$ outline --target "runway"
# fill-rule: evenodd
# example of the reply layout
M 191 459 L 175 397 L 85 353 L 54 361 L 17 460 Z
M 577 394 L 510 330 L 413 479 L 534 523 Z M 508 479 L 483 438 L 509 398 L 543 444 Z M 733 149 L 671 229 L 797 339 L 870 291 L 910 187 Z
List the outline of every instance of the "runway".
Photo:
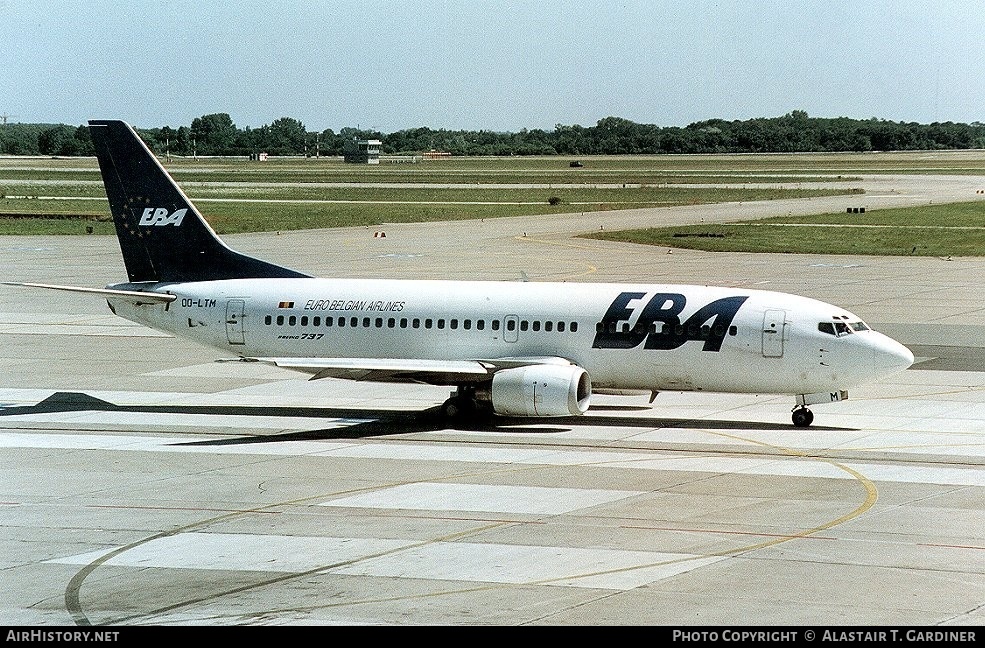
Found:
M 789 424 L 793 398 L 662 392 L 651 406 L 645 397 L 597 397 L 585 417 L 541 420 L 499 419 L 485 426 L 450 428 L 434 414 L 448 389 L 318 380 L 268 367 L 214 363 L 219 354 L 115 318 L 97 297 L 0 287 L 0 471 L 1 620 L 8 625 L 754 625 L 982 625 L 985 596 L 985 310 L 980 303 L 985 260 L 703 253 L 572 238 L 575 231 L 836 210 L 860 203 L 879 205 L 975 199 L 976 178 L 902 177 L 867 178 L 864 196 L 444 223 L 387 225 L 383 239 L 366 228 L 228 236 L 233 248 L 323 276 L 677 282 L 740 285 L 804 294 L 843 306 L 913 348 L 919 363 L 896 378 L 853 391 L 848 401 L 815 407 L 815 424 L 807 430 Z M 124 276 L 115 238 L 89 237 L 0 237 L 3 279 L 100 287 Z

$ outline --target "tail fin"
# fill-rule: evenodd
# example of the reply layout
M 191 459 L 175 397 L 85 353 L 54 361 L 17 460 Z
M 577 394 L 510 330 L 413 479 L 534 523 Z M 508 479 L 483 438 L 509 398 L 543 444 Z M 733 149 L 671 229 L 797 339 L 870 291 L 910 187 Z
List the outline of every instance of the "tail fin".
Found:
M 304 277 L 308 275 L 233 251 L 225 245 L 132 128 L 123 121 L 89 120 L 89 127 L 130 282 L 180 282 L 240 278 L 275 278 Z

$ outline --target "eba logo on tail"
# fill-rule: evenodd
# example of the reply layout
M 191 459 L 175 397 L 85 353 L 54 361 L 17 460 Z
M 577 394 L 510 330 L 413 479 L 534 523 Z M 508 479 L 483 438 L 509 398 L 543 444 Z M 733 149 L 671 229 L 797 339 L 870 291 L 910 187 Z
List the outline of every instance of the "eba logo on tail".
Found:
M 187 208 L 176 210 L 173 214 L 169 214 L 168 209 L 160 208 L 145 208 L 139 222 L 140 226 L 165 226 L 170 225 L 179 226 L 186 214 Z

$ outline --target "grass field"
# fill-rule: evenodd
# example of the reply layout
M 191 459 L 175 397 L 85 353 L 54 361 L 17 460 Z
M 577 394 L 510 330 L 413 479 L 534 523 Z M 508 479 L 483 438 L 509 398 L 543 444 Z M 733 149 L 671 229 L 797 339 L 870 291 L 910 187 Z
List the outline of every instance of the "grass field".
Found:
M 474 158 L 365 165 L 346 164 L 336 159 L 275 159 L 257 163 L 242 159 L 177 159 L 163 163 L 220 233 L 264 231 L 513 216 L 574 213 L 643 207 L 716 203 L 854 193 L 849 175 L 839 178 L 845 185 L 835 189 L 817 187 L 818 182 L 831 180 L 831 175 L 797 170 L 773 170 L 751 158 L 742 160 L 743 170 L 734 170 L 710 157 L 616 157 L 583 158 L 582 167 L 570 167 L 570 158 Z M 35 234 L 110 233 L 108 207 L 95 159 L 1 158 L 0 163 L 0 234 Z M 779 181 L 796 184 L 793 188 L 776 186 Z M 725 183 L 727 187 L 706 186 Z
M 594 233 L 586 237 L 662 246 L 712 251 L 790 253 L 851 254 L 907 256 L 985 256 L 985 202 L 972 202 L 909 208 L 884 209 L 863 214 L 825 214 L 813 216 L 772 218 L 742 223 L 685 226 L 599 233 Z
M 385 162 L 379 165 L 348 165 L 335 158 L 304 159 L 292 158 L 253 162 L 242 159 L 175 159 L 163 162 L 219 233 L 281 230 L 548 214 L 564 219 L 564 214 L 640 207 L 686 205 L 861 193 L 851 182 L 863 173 L 937 173 L 985 175 L 985 151 L 950 151 L 871 154 L 636 156 L 578 157 L 583 167 L 570 167 L 573 157 L 470 158 Z M 710 225 L 599 234 L 605 238 L 668 246 L 714 250 L 886 254 L 985 255 L 985 221 L 980 203 L 773 220 L 745 224 Z M 95 159 L 0 158 L 0 234 L 112 234 L 108 207 Z M 820 188 L 818 182 L 837 182 L 836 188 Z

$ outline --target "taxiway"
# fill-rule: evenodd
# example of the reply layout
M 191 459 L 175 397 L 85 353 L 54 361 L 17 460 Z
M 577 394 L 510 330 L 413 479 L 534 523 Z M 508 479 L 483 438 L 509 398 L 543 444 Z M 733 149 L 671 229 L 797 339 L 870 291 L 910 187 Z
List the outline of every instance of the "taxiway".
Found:
M 790 397 L 663 393 L 649 406 L 646 398 L 597 397 L 586 417 L 535 421 L 504 419 L 476 428 L 448 428 L 434 413 L 448 389 L 320 380 L 257 365 L 217 364 L 215 353 L 115 318 L 100 298 L 3 287 L 0 296 L 0 575 L 0 620 L 9 625 L 288 624 L 597 625 L 981 625 L 985 619 L 985 308 L 985 259 L 891 258 L 799 255 L 720 254 L 625 245 L 572 237 L 576 232 L 801 213 L 976 198 L 979 178 L 866 177 L 866 196 L 387 226 L 385 238 L 366 228 L 228 236 L 230 246 L 319 275 L 516 280 L 641 281 L 745 285 L 807 295 L 843 306 L 912 348 L 919 362 L 898 377 L 854 391 L 843 403 L 815 407 L 815 426 L 805 430 L 789 424 Z M 124 276 L 115 237 L 0 237 L 3 280 L 102 286 Z

